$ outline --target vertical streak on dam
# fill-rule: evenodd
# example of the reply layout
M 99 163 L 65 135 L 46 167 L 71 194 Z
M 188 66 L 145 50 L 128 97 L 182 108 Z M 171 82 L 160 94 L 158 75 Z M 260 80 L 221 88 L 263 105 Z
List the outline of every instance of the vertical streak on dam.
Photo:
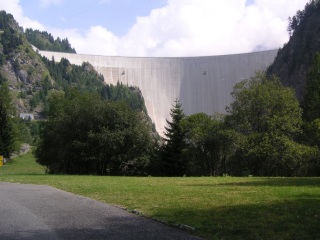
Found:
M 271 50 L 269 51 L 219 56 L 197 57 L 177 57 L 169 58 L 163 57 L 159 58 L 155 57 L 123 57 L 101 56 L 41 51 L 38 52 L 49 59 L 53 57 L 57 62 L 66 57 L 72 64 L 80 65 L 84 62 L 89 62 L 97 71 L 103 75 L 106 83 L 113 84 L 117 84 L 117 82 L 139 87 L 143 95 L 148 113 L 154 123 L 159 134 L 163 135 L 166 119 L 170 120 L 170 110 L 175 99 L 179 99 L 185 112 L 187 115 L 202 112 L 211 115 L 215 113 L 225 113 L 225 107 L 229 105 L 232 101 L 230 94 L 234 85 L 244 79 L 248 79 L 254 75 L 256 71 L 264 70 L 273 62 L 278 50 Z

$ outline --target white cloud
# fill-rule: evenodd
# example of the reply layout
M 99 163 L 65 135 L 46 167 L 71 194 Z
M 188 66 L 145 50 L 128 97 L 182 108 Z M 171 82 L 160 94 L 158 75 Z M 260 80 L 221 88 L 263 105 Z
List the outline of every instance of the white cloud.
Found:
M 36 21 L 32 20 L 25 16 L 24 17 L 23 11 L 20 5 L 20 1 L 18 0 L 9 0 L 11 1 L 5 0 L 0 0 L 1 11 L 2 9 L 8 13 L 11 13 L 19 24 L 19 25 L 24 27 L 25 28 L 30 28 L 42 30 L 44 29 L 44 26 L 40 23 Z
M 78 53 L 84 53 L 98 55 L 117 55 L 117 51 L 119 44 L 119 38 L 109 31 L 101 26 L 93 26 L 83 34 L 82 34 L 76 29 L 60 30 L 62 29 L 51 29 L 47 30 L 55 37 L 60 36 L 60 38 L 65 38 L 67 37 L 72 46 L 76 49 Z
M 247 5 L 245 0 L 226 0 L 222 1 L 202 0 L 168 0 L 167 6 L 163 8 L 153 10 L 148 17 L 138 17 L 135 24 L 121 40 L 123 48 L 118 50 L 122 54 L 135 54 L 153 56 L 178 56 L 210 55 L 236 53 L 253 51 L 256 49 L 273 49 L 281 47 L 288 39 L 288 35 L 286 31 L 287 21 L 288 17 L 304 7 L 306 0 L 256 0 L 253 5 Z
M 106 55 L 139 56 L 186 56 L 227 54 L 279 48 L 289 39 L 286 29 L 288 22 L 288 17 L 303 9 L 308 0 L 226 0 L 167 0 L 166 7 L 152 10 L 148 16 L 137 17 L 135 23 L 124 36 L 120 37 L 115 35 L 107 29 L 101 26 L 93 26 L 86 30 L 70 29 L 45 29 L 54 35 L 63 38 L 67 37 L 78 53 Z M 13 5 L 18 17 L 18 22 L 24 26 L 38 23 L 29 19 L 24 16 L 18 0 L 0 0 L 1 4 Z M 41 24 L 36 28 L 44 29 Z
M 62 3 L 64 1 L 60 0 L 40 0 L 40 6 L 43 8 L 47 8 L 52 5 L 57 5 Z

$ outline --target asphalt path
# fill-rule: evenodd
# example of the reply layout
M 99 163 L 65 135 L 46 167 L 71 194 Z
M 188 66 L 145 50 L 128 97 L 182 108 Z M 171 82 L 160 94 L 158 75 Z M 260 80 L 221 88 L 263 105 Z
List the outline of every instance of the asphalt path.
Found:
M 81 196 L 62 191 L 49 186 L 25 184 L 19 184 L 0 182 L 0 240 L 11 240 L 15 239 L 24 240 L 56 240 L 73 239 L 77 240 L 86 239 L 150 239 L 154 240 L 159 239 L 200 239 L 185 232 L 178 229 L 172 228 L 150 219 L 130 213 L 122 209 L 112 206 Z

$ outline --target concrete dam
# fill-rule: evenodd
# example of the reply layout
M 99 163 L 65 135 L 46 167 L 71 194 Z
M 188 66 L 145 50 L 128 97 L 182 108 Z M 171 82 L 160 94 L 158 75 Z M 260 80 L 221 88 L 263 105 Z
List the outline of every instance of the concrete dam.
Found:
M 159 134 L 163 136 L 166 124 L 166 119 L 171 121 L 170 110 L 175 99 L 179 99 L 186 114 L 188 115 L 201 112 L 211 115 L 215 113 L 225 113 L 225 107 L 234 101 L 230 95 L 234 85 L 244 79 L 248 79 L 254 75 L 256 71 L 265 70 L 274 60 L 278 50 L 270 50 L 268 51 L 230 55 L 197 57 L 125 57 L 105 56 L 39 51 L 42 56 L 59 61 L 63 58 L 67 59 L 73 64 L 80 65 L 84 62 L 89 62 L 99 73 L 103 75 L 106 83 L 111 84 L 117 84 L 117 82 L 139 87 L 143 95 L 148 113 L 154 123 Z

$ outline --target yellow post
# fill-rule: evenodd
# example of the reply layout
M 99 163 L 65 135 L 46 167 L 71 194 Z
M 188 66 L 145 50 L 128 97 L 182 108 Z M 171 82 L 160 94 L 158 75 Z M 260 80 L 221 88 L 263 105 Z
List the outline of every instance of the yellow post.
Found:
M 4 166 L 3 165 L 3 156 L 0 155 L 0 167 Z

